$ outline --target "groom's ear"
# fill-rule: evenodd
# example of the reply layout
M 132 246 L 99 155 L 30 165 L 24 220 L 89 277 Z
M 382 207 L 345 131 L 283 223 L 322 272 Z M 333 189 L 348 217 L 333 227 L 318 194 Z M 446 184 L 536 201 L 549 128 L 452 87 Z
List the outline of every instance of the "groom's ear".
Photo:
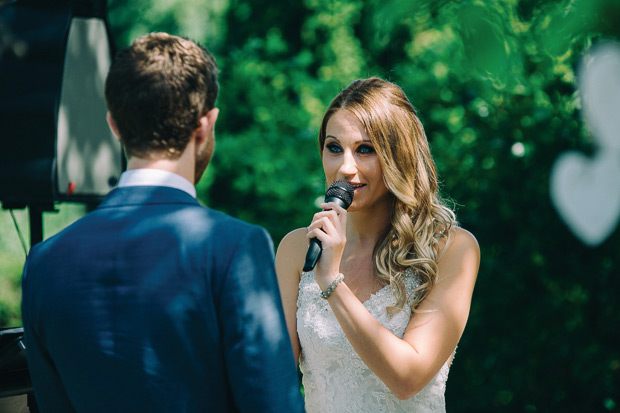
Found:
M 202 143 L 209 135 L 209 133 L 213 128 L 219 114 L 219 108 L 213 108 L 204 115 L 199 118 L 199 126 L 194 132 L 198 144 Z
M 207 117 L 210 128 L 214 128 L 215 123 L 217 120 L 219 113 L 219 109 L 215 107 L 214 107 L 205 114 L 206 118 Z
M 111 115 L 110 112 L 107 112 L 106 118 L 111 130 L 118 139 L 120 139 L 120 135 L 117 127 L 114 120 Z

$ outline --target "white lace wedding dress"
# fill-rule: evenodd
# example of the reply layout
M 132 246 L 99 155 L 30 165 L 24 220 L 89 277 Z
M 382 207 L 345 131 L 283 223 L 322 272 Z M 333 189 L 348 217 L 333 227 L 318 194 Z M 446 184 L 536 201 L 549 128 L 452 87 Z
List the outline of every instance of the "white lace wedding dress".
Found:
M 305 404 L 307 413 L 345 413 L 414 412 L 418 413 L 435 412 L 445 412 L 445 388 L 450 364 L 445 364 L 425 388 L 407 400 L 399 400 L 376 375 L 367 367 L 354 350 L 343 332 L 326 300 L 319 297 L 320 291 L 313 272 L 303 272 L 299 287 L 299 295 L 297 303 L 297 329 L 301 345 L 300 368 L 303 374 L 303 382 L 305 394 Z M 386 286 L 370 297 L 364 304 L 371 314 L 385 327 L 398 337 L 402 337 L 411 315 L 410 306 L 405 306 L 407 311 L 400 311 L 392 316 L 387 315 L 386 307 L 396 305 L 396 299 L 390 287 Z M 419 284 L 417 279 L 409 270 L 404 278 L 407 291 L 410 292 Z

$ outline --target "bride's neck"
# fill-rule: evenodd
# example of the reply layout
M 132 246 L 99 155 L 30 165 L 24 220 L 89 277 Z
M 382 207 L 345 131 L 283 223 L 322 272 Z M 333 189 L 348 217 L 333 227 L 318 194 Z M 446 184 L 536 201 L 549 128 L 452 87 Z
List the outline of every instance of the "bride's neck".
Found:
M 347 232 L 347 243 L 352 244 L 370 244 L 374 245 L 384 233 L 390 222 L 389 209 L 383 208 L 380 210 L 368 210 L 356 211 L 348 213 Z

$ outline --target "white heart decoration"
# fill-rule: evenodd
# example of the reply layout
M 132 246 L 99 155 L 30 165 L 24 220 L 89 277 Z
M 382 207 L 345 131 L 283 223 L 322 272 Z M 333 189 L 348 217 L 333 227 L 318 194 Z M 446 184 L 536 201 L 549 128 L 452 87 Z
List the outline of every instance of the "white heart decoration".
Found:
M 579 89 L 583 100 L 583 113 L 585 120 L 595 139 L 601 147 L 620 149 L 620 44 L 609 41 L 600 43 L 592 47 L 586 56 L 582 59 L 578 72 Z
M 609 236 L 616 226 L 620 217 L 620 151 L 609 150 L 599 152 L 592 160 L 578 152 L 567 152 L 561 155 L 555 163 L 551 172 L 551 198 L 560 215 L 574 233 L 586 244 L 590 246 L 597 246 Z
M 583 107 L 583 117 L 599 147 L 595 156 L 591 160 L 578 152 L 566 152 L 557 159 L 551 172 L 551 198 L 560 215 L 575 235 L 588 245 L 595 246 L 604 241 L 617 226 L 620 215 L 620 44 L 609 41 L 594 45 L 581 61 L 579 69 L 579 86 Z

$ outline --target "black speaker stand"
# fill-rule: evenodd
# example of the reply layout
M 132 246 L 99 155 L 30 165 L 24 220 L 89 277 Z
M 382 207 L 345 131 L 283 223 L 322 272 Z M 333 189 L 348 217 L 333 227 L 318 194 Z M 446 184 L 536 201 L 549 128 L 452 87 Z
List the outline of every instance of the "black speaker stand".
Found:
M 58 212 L 58 210 L 54 208 L 54 204 L 28 204 L 30 231 L 30 243 L 31 247 L 43 240 L 43 212 Z

